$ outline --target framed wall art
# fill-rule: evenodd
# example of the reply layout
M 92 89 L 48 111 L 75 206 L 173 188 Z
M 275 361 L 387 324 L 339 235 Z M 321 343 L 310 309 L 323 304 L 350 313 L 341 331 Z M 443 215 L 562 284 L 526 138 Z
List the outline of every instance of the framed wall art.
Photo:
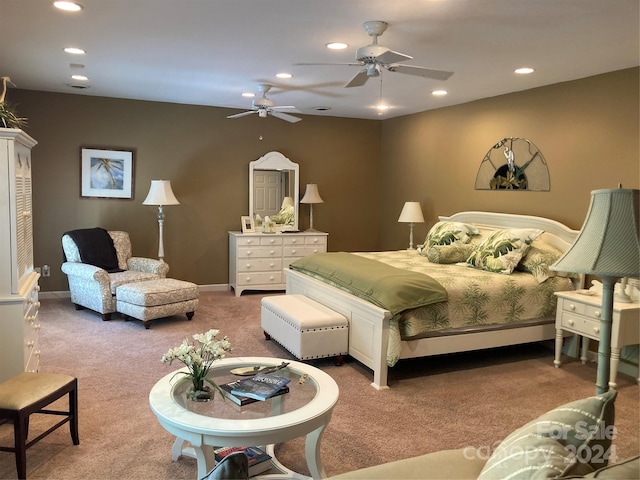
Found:
M 80 178 L 81 197 L 87 198 L 91 197 L 121 199 L 133 199 L 134 191 L 134 171 L 135 151 L 130 149 L 87 147 L 81 147 L 80 152 L 81 173 Z

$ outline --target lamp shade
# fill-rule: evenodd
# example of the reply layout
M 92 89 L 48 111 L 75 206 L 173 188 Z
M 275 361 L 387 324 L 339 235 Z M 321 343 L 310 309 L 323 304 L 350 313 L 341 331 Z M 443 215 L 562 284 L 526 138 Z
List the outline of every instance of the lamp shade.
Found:
M 286 197 L 284 197 L 281 205 L 281 209 L 285 208 L 286 207 L 293 207 L 294 205 L 293 198 L 288 196 Z
M 612 277 L 635 277 L 640 276 L 639 208 L 640 190 L 634 189 L 603 189 L 593 191 L 590 207 L 581 230 L 575 242 L 562 258 L 550 267 L 552 270 Z
M 321 203 L 325 203 L 322 199 L 319 194 L 317 184 L 307 184 L 306 187 L 305 193 L 303 197 L 300 201 L 301 203 L 310 204 Z
M 404 203 L 404 205 L 398 220 L 398 222 L 407 223 L 424 223 L 424 219 L 420 204 L 419 202 L 409 201 Z
M 147 196 L 143 202 L 144 205 L 178 205 L 179 203 L 172 190 L 170 181 L 164 180 L 152 180 L 151 183 L 150 189 Z

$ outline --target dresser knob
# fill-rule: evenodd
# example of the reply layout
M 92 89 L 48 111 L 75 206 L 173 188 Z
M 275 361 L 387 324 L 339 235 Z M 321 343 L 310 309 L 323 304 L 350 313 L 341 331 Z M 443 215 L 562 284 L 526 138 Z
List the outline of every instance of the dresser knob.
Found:
M 593 329 L 594 333 L 599 334 L 600 332 L 600 331 L 599 327 L 594 327 Z
M 251 279 L 251 277 L 246 277 L 245 282 L 249 283 Z
M 41 355 L 41 351 L 39 350 L 38 350 L 34 352 L 35 355 L 39 357 Z
M 246 254 L 247 256 L 251 256 L 252 254 L 252 252 L 251 251 L 247 251 Z
M 252 240 L 251 239 L 247 239 L 246 243 L 248 244 L 252 244 Z
M 246 266 L 247 269 L 251 268 L 251 264 L 249 263 L 247 263 Z
M 317 243 L 318 241 L 317 237 L 316 239 L 315 237 L 313 240 L 313 243 Z
M 275 253 L 275 251 L 271 250 L 270 252 L 270 256 L 271 254 L 273 256 Z
M 270 243 L 273 244 L 274 244 L 275 240 L 274 239 L 270 239 Z
M 600 318 L 601 316 L 601 311 L 598 310 L 594 312 L 595 317 L 596 317 Z
M 298 243 L 297 242 L 297 239 L 293 238 L 291 243 L 294 244 Z
M 575 310 L 576 308 L 574 304 L 569 304 L 569 308 L 572 310 Z
M 571 319 L 569 319 L 568 322 L 568 324 L 573 326 L 574 325 L 574 321 Z
M 35 343 L 34 341 L 27 341 L 26 343 L 26 347 L 29 348 L 33 348 L 33 347 Z
M 273 281 L 274 279 L 273 275 L 272 277 L 271 275 L 270 280 Z
M 38 285 L 36 285 L 34 290 L 38 292 L 40 291 L 40 286 Z
M 274 267 L 276 265 L 273 263 L 274 262 L 270 263 L 270 267 Z
M 292 249 L 291 253 L 293 254 L 291 255 L 296 255 L 297 251 L 294 249 Z

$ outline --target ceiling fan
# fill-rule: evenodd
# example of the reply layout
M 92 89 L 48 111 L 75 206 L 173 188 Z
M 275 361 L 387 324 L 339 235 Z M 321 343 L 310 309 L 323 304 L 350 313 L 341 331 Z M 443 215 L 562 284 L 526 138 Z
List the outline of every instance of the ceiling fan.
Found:
M 299 122 L 302 119 L 279 111 L 283 109 L 294 109 L 297 107 L 291 106 L 276 106 L 274 102 L 268 98 L 266 95 L 272 87 L 272 85 L 266 84 L 258 84 L 258 91 L 263 95 L 259 98 L 255 99 L 252 103 L 252 110 L 228 116 L 227 118 L 237 118 L 256 113 L 258 114 L 260 118 L 265 118 L 269 115 L 273 116 L 291 123 Z
M 373 38 L 373 42 L 369 45 L 359 48 L 356 52 L 356 63 L 299 63 L 295 65 L 344 65 L 364 67 L 344 87 L 355 87 L 364 85 L 370 77 L 379 77 L 382 67 L 389 71 L 439 80 L 447 80 L 454 72 L 436 70 L 418 66 L 407 65 L 399 62 L 413 59 L 413 57 L 405 54 L 393 51 L 388 48 L 378 44 L 377 39 L 388 28 L 388 23 L 383 21 L 366 21 L 363 25 L 368 34 Z

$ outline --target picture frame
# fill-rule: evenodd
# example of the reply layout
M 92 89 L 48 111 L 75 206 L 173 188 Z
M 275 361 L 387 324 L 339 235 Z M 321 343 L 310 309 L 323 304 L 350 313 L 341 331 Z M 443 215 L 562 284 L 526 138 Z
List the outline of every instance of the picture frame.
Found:
M 134 179 L 135 149 L 118 148 L 86 147 L 82 146 L 80 150 L 80 198 L 134 199 Z
M 242 233 L 254 233 L 255 231 L 255 227 L 253 218 L 249 216 L 242 216 L 241 219 L 242 229 Z

